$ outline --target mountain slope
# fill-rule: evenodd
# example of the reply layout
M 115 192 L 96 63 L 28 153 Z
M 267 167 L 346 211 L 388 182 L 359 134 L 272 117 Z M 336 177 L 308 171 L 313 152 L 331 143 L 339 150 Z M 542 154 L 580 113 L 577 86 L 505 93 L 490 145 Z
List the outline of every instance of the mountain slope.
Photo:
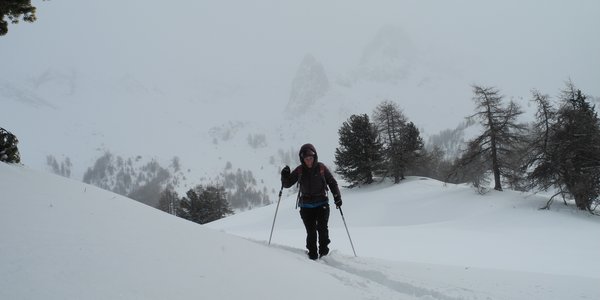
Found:
M 397 186 L 381 185 L 344 192 L 346 214 L 359 257 L 351 257 L 343 226 L 335 210 L 330 221 L 334 249 L 330 256 L 316 262 L 307 259 L 302 248 L 304 234 L 297 213 L 293 208 L 294 194 L 290 191 L 283 199 L 271 247 L 265 245 L 274 210 L 274 205 L 240 214 L 203 226 L 177 218 L 115 194 L 57 176 L 40 173 L 21 166 L 2 164 L 0 168 L 0 188 L 2 192 L 0 220 L 0 299 L 7 299 L 366 299 L 597 299 L 600 295 L 598 287 L 598 261 L 591 259 L 599 245 L 597 240 L 583 239 L 588 233 L 570 233 L 578 239 L 563 236 L 560 227 L 570 230 L 580 226 L 595 230 L 599 225 L 598 220 L 567 209 L 537 212 L 535 199 L 524 199 L 511 192 L 482 198 L 466 187 L 456 186 L 443 187 L 437 181 L 410 179 Z M 210 227 L 247 236 L 259 241 L 254 242 L 216 231 Z M 549 256 L 528 257 L 528 251 L 542 249 Z M 491 235 L 494 245 L 481 246 L 486 235 Z M 490 268 L 481 267 L 477 258 L 487 258 Z M 523 232 L 521 237 L 511 237 L 518 229 Z M 540 238 L 539 231 L 550 232 Z M 537 240 L 524 239 L 537 236 Z M 578 257 L 571 256 L 577 250 Z
M 0 163 L 0 188 L 2 192 L 0 224 L 0 299 L 191 299 L 196 297 L 211 299 L 305 299 L 319 297 L 353 299 L 361 299 L 380 288 L 369 282 L 362 288 L 345 286 L 342 281 L 308 264 L 304 258 L 215 231 L 161 212 L 121 196 L 59 177 L 35 172 L 23 167 Z M 298 288 L 298 282 L 308 285 L 332 287 L 320 291 Z

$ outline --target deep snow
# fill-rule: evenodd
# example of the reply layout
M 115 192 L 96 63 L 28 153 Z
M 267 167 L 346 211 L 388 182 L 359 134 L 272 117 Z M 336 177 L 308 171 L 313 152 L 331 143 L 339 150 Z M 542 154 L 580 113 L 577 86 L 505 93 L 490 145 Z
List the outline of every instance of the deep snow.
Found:
M 386 299 L 600 299 L 598 250 L 600 242 L 594 235 L 600 225 L 599 218 L 556 204 L 548 211 L 537 210 L 546 200 L 542 197 L 524 195 L 508 191 L 480 196 L 467 186 L 446 185 L 430 179 L 410 178 L 397 186 L 384 183 L 361 189 L 343 190 L 345 214 L 358 256 L 354 258 L 339 214 L 334 208 L 331 217 L 332 255 L 314 263 L 305 257 L 303 247 L 304 233 L 298 212 L 294 210 L 294 191 L 287 191 L 282 199 L 271 246 L 267 244 L 276 204 L 257 209 L 202 226 L 167 214 L 121 196 L 71 180 L 18 166 L 0 163 L 1 212 L 0 226 L 0 299 Z

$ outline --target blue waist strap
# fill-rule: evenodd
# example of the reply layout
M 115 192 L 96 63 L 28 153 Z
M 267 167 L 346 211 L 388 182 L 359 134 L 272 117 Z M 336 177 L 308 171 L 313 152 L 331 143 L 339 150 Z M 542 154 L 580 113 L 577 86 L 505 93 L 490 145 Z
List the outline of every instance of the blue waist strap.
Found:
M 299 203 L 299 206 L 303 208 L 314 208 L 323 206 L 328 204 L 328 201 L 326 200 L 318 202 L 304 203 Z

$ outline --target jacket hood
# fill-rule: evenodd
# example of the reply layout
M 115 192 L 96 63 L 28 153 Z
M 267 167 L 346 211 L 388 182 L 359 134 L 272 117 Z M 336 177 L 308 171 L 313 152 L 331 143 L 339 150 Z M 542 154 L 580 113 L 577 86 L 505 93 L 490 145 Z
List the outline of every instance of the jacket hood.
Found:
M 317 152 L 315 148 L 312 144 L 308 143 L 306 144 L 304 144 L 300 149 L 299 154 L 299 158 L 302 165 L 305 165 L 303 159 L 307 154 L 314 155 L 314 164 L 315 166 L 318 161 L 318 157 Z

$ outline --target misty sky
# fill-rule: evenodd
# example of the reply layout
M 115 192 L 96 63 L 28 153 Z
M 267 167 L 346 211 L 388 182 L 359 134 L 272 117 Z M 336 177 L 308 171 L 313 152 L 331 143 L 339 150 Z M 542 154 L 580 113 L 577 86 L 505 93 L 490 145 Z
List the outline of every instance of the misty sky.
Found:
M 365 46 L 383 26 L 394 25 L 403 30 L 417 53 L 428 63 L 459 72 L 467 73 L 476 80 L 505 87 L 505 81 L 514 77 L 504 75 L 511 72 L 531 80 L 526 89 L 537 87 L 544 81 L 554 85 L 572 76 L 577 84 L 591 93 L 600 94 L 596 85 L 600 68 L 600 17 L 600 1 L 288 1 L 177 1 L 170 3 L 155 1 L 108 1 L 94 2 L 72 1 L 33 1 L 38 8 L 38 21 L 32 24 L 24 23 L 9 26 L 9 34 L 0 39 L 0 53 L 4 59 L 0 78 L 11 75 L 27 76 L 50 68 L 73 71 L 103 78 L 130 75 L 143 80 L 165 84 L 175 82 L 185 85 L 229 86 L 238 85 L 286 91 L 300 61 L 306 53 L 312 53 L 332 75 L 350 71 L 359 62 Z M 498 61 L 506 62 L 499 67 Z

